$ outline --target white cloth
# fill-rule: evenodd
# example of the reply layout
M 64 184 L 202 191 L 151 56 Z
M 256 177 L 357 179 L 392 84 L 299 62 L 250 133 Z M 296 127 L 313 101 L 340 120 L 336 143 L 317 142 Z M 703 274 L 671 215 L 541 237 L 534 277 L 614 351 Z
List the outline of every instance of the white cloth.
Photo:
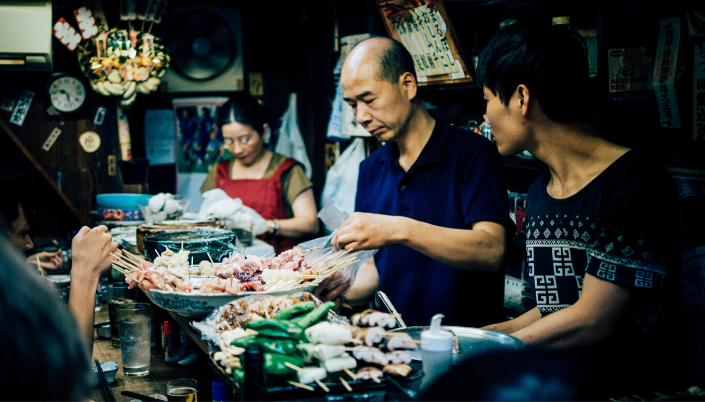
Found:
M 334 165 L 328 170 L 324 187 L 321 197 L 321 205 L 326 205 L 332 201 L 337 205 L 341 207 L 348 215 L 352 215 L 355 211 L 355 203 L 357 184 L 360 164 L 365 158 L 365 151 L 364 140 L 361 138 L 356 138 L 345 150 L 336 161 Z
M 253 231 L 255 236 L 263 234 L 267 231 L 267 227 L 266 220 L 259 215 L 256 211 L 242 204 L 242 201 L 238 198 L 232 199 L 221 189 L 213 189 L 203 193 L 203 200 L 199 214 L 199 219 L 203 219 L 216 218 L 225 221 L 230 226 L 236 226 L 253 224 Z
M 298 125 L 296 93 L 290 93 L 289 106 L 287 110 L 281 118 L 281 125 L 279 132 L 278 140 L 275 148 L 275 152 L 292 158 L 299 162 L 303 165 L 306 176 L 310 179 L 312 176 L 312 166 L 306 152 L 306 148 L 300 131 Z

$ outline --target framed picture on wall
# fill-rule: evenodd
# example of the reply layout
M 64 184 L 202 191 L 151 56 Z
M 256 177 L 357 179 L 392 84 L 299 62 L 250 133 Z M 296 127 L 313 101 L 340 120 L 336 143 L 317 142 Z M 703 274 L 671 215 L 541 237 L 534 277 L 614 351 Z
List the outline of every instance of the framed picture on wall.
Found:
M 468 68 L 472 64 L 466 63 L 448 15 L 442 1 L 394 0 L 376 0 L 389 35 L 403 43 L 413 57 L 417 75 L 417 80 L 420 86 L 439 84 L 445 84 L 468 83 L 473 81 Z
M 189 211 L 198 211 L 202 198 L 199 190 L 209 171 L 219 162 L 230 157 L 223 146 L 223 137 L 218 122 L 218 110 L 228 99 L 224 97 L 199 97 L 197 98 L 176 98 L 172 102 L 175 132 L 175 158 L 177 173 L 177 193 L 188 197 L 190 201 Z

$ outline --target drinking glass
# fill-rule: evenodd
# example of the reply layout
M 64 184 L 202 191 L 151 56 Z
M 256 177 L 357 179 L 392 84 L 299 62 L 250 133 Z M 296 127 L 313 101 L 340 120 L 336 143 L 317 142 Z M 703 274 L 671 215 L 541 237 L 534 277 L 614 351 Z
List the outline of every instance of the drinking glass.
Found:
M 181 402 L 197 402 L 197 393 L 198 389 L 196 380 L 192 379 L 183 378 L 170 381 L 167 384 L 167 397 L 170 402 L 176 401 Z
M 122 354 L 123 368 L 124 375 L 129 376 L 144 376 L 150 373 L 151 341 L 151 306 L 146 303 L 131 303 L 122 305 L 117 308 L 117 313 Z
M 137 303 L 137 298 L 136 289 L 128 289 L 128 284 L 123 282 L 108 284 L 108 305 L 111 333 L 112 345 L 115 347 L 120 347 L 120 339 L 117 314 L 117 307 L 129 303 Z

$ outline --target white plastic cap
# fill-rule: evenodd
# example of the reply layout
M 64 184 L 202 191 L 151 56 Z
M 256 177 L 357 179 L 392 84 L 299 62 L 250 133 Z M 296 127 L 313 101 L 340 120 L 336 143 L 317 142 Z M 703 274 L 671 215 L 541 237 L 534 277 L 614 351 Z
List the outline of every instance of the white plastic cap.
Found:
M 452 351 L 453 345 L 453 338 L 454 336 L 451 332 L 440 329 L 441 319 L 445 317 L 441 314 L 437 314 L 432 319 L 430 329 L 422 332 L 421 335 L 421 342 L 422 340 L 421 349 L 423 350 L 435 352 L 441 352 Z

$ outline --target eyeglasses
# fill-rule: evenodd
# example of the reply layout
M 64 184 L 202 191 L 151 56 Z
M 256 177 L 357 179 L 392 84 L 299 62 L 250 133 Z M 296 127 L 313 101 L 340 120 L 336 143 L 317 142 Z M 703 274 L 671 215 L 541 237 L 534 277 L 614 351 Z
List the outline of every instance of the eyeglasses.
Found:
M 230 147 L 234 146 L 236 142 L 241 146 L 245 146 L 249 145 L 252 141 L 252 135 L 248 135 L 246 136 L 240 137 L 236 139 L 228 138 L 224 138 L 223 142 L 225 147 Z

